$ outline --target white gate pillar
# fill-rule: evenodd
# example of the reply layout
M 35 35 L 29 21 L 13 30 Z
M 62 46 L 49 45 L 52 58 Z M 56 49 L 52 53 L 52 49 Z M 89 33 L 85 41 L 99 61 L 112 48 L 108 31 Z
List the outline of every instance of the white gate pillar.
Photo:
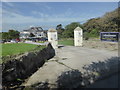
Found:
M 83 30 L 79 27 L 78 27 L 74 29 L 74 46 L 83 46 Z
M 58 48 L 58 39 L 57 30 L 53 29 L 49 29 L 47 34 L 48 36 L 48 41 L 50 42 L 54 49 L 57 48 Z

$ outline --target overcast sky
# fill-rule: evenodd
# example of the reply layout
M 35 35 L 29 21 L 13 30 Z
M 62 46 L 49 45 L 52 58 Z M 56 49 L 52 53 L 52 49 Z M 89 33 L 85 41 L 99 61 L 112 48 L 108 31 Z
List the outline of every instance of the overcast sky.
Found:
M 55 25 L 61 24 L 64 26 L 72 22 L 78 22 L 83 23 L 87 21 L 88 19 L 93 18 L 99 17 L 103 15 L 107 12 L 113 11 L 114 10 L 118 7 L 118 3 L 116 2 L 2 2 L 2 25 L 3 25 L 2 29 L 3 31 L 7 31 L 10 29 L 15 29 L 20 31 L 24 29 L 27 29 L 32 26 L 41 26 L 43 29 L 54 28 L 57 26 Z M 0 6 L 1 8 L 1 4 Z

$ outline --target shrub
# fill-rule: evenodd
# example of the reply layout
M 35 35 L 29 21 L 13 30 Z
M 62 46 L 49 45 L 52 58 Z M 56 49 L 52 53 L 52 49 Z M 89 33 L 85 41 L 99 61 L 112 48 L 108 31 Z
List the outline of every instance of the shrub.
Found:
M 83 37 L 86 41 L 87 40 L 89 39 L 89 33 L 88 32 L 84 32 Z

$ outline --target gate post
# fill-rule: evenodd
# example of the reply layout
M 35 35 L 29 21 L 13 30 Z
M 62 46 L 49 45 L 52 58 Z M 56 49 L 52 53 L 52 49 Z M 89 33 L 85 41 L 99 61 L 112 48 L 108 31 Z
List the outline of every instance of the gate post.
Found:
M 83 32 L 82 28 L 78 27 L 74 29 L 74 46 L 83 46 Z
M 53 29 L 49 29 L 47 34 L 48 36 L 48 41 L 50 42 L 54 49 L 57 48 L 58 48 L 58 39 L 57 30 Z

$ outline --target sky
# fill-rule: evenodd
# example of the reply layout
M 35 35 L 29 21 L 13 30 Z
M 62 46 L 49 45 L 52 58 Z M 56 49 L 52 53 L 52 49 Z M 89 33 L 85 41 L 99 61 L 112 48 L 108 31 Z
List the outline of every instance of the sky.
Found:
M 45 30 L 51 28 L 55 28 L 58 24 L 62 24 L 63 26 L 64 27 L 72 22 L 80 22 L 81 24 L 92 18 L 95 18 L 103 16 L 106 12 L 109 12 L 114 10 L 118 7 L 118 3 L 116 2 L 2 2 L 2 6 L 1 4 L 0 6 L 2 9 L 2 11 L 0 13 L 2 13 L 2 23 L 1 22 L 0 24 L 2 24 L 2 31 L 5 32 L 9 30 L 10 29 L 14 29 L 20 31 L 25 30 L 23 29 L 28 29 L 33 26 L 40 26 Z

